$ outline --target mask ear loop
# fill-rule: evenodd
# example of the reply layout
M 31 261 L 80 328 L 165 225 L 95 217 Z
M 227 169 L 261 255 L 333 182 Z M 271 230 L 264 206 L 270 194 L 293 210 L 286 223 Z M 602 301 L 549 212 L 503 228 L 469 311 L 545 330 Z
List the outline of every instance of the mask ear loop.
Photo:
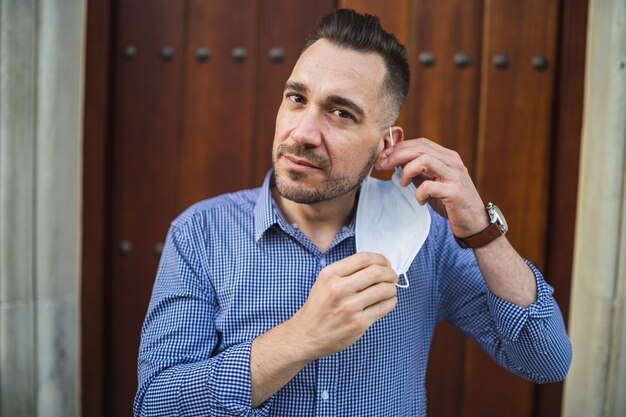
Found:
M 409 288 L 410 284 L 407 276 L 406 273 L 402 273 L 404 274 L 400 274 L 398 278 L 400 282 L 400 278 L 402 275 L 404 278 L 404 283 L 400 284 L 402 283 L 399 282 L 394 284 L 398 287 L 401 288 Z
M 393 134 L 392 127 L 389 127 L 389 141 L 392 147 L 395 146 Z M 400 177 L 402 173 L 402 169 L 399 165 L 394 168 L 395 173 Z
M 401 288 L 408 288 L 410 284 L 407 276 L 406 273 L 402 273 L 404 274 L 400 274 L 398 278 L 399 282 L 394 284 L 398 287 Z M 389 127 L 389 139 L 391 146 L 394 146 L 394 141 L 392 127 Z M 399 165 L 395 167 L 395 171 L 400 177 L 401 173 L 401 168 Z M 404 283 L 400 283 L 400 277 L 404 275 Z

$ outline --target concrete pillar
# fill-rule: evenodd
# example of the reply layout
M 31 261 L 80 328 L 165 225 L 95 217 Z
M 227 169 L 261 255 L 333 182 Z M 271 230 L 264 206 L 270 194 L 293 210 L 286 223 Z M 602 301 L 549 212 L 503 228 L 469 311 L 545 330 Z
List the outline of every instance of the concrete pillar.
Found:
M 34 400 L 36 389 L 35 352 L 36 342 L 35 303 L 35 182 L 36 122 L 37 27 L 36 0 L 1 0 L 0 7 L 0 416 L 35 416 Z
M 585 96 L 574 267 L 569 325 L 573 348 L 573 363 L 566 381 L 562 415 L 568 417 L 623 417 L 626 412 L 626 299 L 626 0 L 590 0 L 588 33 Z
M 69 417 L 78 415 L 79 362 L 78 305 L 80 252 L 82 109 L 85 0 L 0 0 L 0 242 L 0 416 L 58 416 Z

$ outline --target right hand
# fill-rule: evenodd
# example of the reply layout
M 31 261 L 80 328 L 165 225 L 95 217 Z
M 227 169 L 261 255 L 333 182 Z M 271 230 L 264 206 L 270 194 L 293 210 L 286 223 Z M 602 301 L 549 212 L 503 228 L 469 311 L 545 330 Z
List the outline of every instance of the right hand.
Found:
M 302 342 L 303 351 L 307 356 L 307 360 L 311 361 L 343 350 L 357 341 L 373 323 L 393 310 L 397 303 L 395 284 L 398 278 L 387 259 L 382 254 L 360 252 L 328 266 L 321 271 L 316 282 L 313 286 L 306 302 L 298 312 L 289 320 L 298 334 L 298 340 Z

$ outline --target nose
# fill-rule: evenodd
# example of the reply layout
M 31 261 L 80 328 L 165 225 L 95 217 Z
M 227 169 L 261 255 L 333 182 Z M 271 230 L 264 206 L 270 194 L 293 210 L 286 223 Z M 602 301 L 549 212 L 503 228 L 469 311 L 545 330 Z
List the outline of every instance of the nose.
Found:
M 302 146 L 304 147 L 313 148 L 321 145 L 322 140 L 321 119 L 319 111 L 311 107 L 301 111 L 295 121 L 295 125 L 290 134 L 291 138 Z

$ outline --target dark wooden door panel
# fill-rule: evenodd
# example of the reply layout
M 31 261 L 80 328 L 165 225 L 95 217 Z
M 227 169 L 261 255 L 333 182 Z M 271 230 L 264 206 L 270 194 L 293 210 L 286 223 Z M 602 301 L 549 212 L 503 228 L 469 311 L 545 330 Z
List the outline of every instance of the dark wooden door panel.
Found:
M 489 1 L 485 3 L 484 22 L 482 87 L 479 128 L 479 149 L 477 155 L 477 184 L 484 200 L 497 202 L 506 214 L 510 229 L 508 237 L 518 251 L 542 269 L 545 264 L 545 242 L 548 207 L 548 187 L 550 174 L 554 65 L 556 55 L 558 0 L 529 0 L 522 2 Z M 463 408 L 464 416 L 501 416 L 528 417 L 533 416 L 534 388 L 532 384 L 501 369 L 474 344 L 470 344 L 468 351 Z M 532 59 L 540 56 L 547 60 L 548 67 L 540 70 L 533 68 Z M 494 66 L 494 57 L 499 54 L 507 56 L 508 64 L 502 68 Z
M 115 103 L 113 113 L 114 121 L 109 202 L 110 233 L 108 243 L 109 268 L 107 283 L 107 338 L 105 342 L 107 355 L 106 380 L 108 415 L 120 416 L 131 415 L 133 395 L 136 389 L 136 362 L 140 330 L 145 314 L 158 262 L 155 246 L 164 239 L 169 223 L 177 212 L 176 169 L 177 140 L 180 131 L 182 66 L 180 56 L 183 46 L 184 3 L 165 0 L 154 0 L 148 8 L 144 3 L 131 0 L 119 0 L 117 4 L 117 36 L 115 66 Z M 124 240 L 133 246 L 129 253 L 123 253 L 119 246 Z M 174 55 L 168 58 L 161 55 L 164 47 L 169 47 Z
M 410 97 L 407 104 L 409 111 L 409 123 L 406 127 L 410 137 L 426 137 L 458 152 L 472 173 L 475 153 L 477 130 L 479 81 L 481 69 L 482 0 L 457 0 L 444 2 L 433 0 L 416 1 L 412 14 L 411 63 L 413 80 Z M 428 54 L 432 55 L 432 63 L 428 58 Z
M 105 400 L 104 396 L 105 380 L 104 362 L 106 357 L 104 330 L 106 298 L 105 255 L 107 251 L 106 216 L 108 211 L 106 189 L 107 184 L 106 165 L 108 154 L 110 131 L 109 120 L 111 59 L 110 54 L 112 28 L 110 24 L 112 12 L 111 4 L 104 0 L 90 0 L 86 10 L 85 87 L 84 95 L 83 150 L 83 180 L 82 251 L 80 309 L 80 379 L 81 383 L 80 392 L 81 411 L 83 416 L 104 417 Z
M 576 161 L 581 117 L 582 69 L 567 71 L 565 62 L 557 67 L 557 31 L 561 20 L 562 59 L 572 59 L 571 65 L 582 66 L 585 36 L 576 28 L 586 21 L 586 0 L 574 0 L 565 4 L 556 0 L 497 1 L 493 0 L 320 0 L 150 0 L 116 0 L 111 8 L 111 38 L 115 54 L 111 56 L 111 136 L 107 147 L 108 164 L 87 152 L 85 163 L 100 162 L 92 176 L 106 178 L 107 203 L 86 193 L 84 200 L 106 206 L 105 255 L 93 265 L 104 265 L 103 282 L 87 284 L 91 299 L 96 288 L 105 288 L 102 350 L 93 354 L 105 356 L 103 375 L 102 391 L 103 415 L 129 416 L 136 387 L 136 361 L 140 327 L 146 311 L 158 261 L 158 243 L 164 239 L 170 221 L 187 206 L 199 200 L 225 192 L 258 185 L 269 168 L 276 115 L 284 85 L 299 54 L 305 37 L 321 17 L 338 5 L 373 14 L 406 45 L 413 74 L 407 105 L 399 120 L 408 138 L 425 136 L 460 152 L 486 202 L 492 200 L 501 206 L 511 227 L 509 238 L 523 255 L 554 273 L 559 301 L 568 294 L 576 183 L 562 180 L 576 174 L 567 168 Z M 557 415 L 561 403 L 550 399 L 560 395 L 560 384 L 539 388 L 497 367 L 493 361 L 446 322 L 437 328 L 432 344 L 427 376 L 428 414 L 443 417 Z M 499 70 L 492 64 L 495 54 L 507 55 L 509 65 Z M 563 77 L 559 106 L 555 112 L 555 76 Z M 545 57 L 547 68 L 533 69 L 533 57 Z M 131 242 L 132 249 L 127 255 L 118 249 L 121 241 Z M 98 311 L 85 324 L 101 321 Z M 84 243 L 94 255 L 99 245 Z M 549 210 L 554 227 L 548 231 Z M 435 56 L 430 65 L 424 52 Z M 559 197 L 550 198 L 550 186 Z M 560 243 L 566 233 L 566 249 Z M 564 93 L 575 88 L 574 96 Z M 390 173 L 375 173 L 384 178 Z
M 482 0 L 461 0 L 449 1 L 425 0 L 415 3 L 411 16 L 411 32 L 410 53 L 413 80 L 407 107 L 407 132 L 410 137 L 426 137 L 458 152 L 472 175 L 476 156 L 479 94 L 479 82 L 481 70 L 482 14 Z M 427 376 L 428 409 L 430 414 L 445 417 L 461 416 L 466 348 L 465 337 L 446 321 L 437 327 L 432 343 Z M 427 54 L 431 54 L 434 62 L 429 62 Z
M 477 182 L 485 199 L 497 201 L 506 214 L 510 228 L 509 239 L 522 254 L 543 267 L 545 252 L 545 244 L 548 182 L 550 174 L 549 165 L 552 124 L 553 88 L 556 47 L 558 0 L 530 0 L 522 2 L 506 2 L 494 1 L 486 3 L 484 35 L 484 51 L 480 116 Z M 497 69 L 492 60 L 499 54 L 507 55 L 509 63 L 505 69 Z M 543 70 L 534 69 L 531 62 L 534 56 L 547 58 L 547 68 Z
M 311 32 L 322 16 L 333 10 L 336 0 L 320 0 L 316 1 L 302 0 L 263 0 L 261 3 L 259 21 L 259 51 L 257 72 L 258 84 L 256 106 L 256 127 L 254 149 L 254 173 L 253 184 L 260 184 L 271 165 L 271 153 L 276 115 L 279 106 L 281 102 L 284 85 L 287 80 L 304 44 L 304 40 Z
M 182 208 L 202 199 L 222 193 L 252 186 L 251 180 L 253 171 L 254 110 L 256 91 L 257 27 L 258 2 L 253 0 L 189 0 L 188 14 L 185 81 L 184 94 L 184 125 L 182 139 L 182 162 L 180 176 Z M 208 48 L 211 55 L 205 60 L 199 60 L 196 56 L 199 48 Z

